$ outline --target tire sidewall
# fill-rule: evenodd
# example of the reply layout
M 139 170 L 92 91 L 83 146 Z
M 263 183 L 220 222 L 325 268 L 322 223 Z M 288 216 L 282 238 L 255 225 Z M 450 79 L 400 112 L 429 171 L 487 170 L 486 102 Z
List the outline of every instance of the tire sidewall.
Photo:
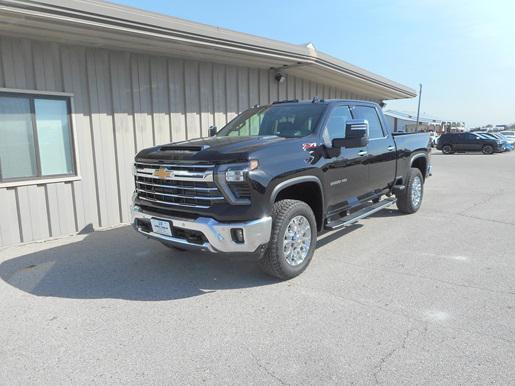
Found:
M 494 150 L 492 146 L 490 145 L 484 145 L 482 149 L 483 154 L 490 155 L 494 153 Z
M 442 152 L 445 154 L 451 154 L 452 152 L 452 146 L 447 144 L 442 147 Z
M 424 192 L 424 182 L 421 171 L 417 169 L 411 169 L 410 171 L 410 175 L 408 187 L 408 200 L 410 208 L 412 213 L 416 212 L 421 206 L 423 200 Z M 413 191 L 413 184 L 417 177 L 420 179 L 421 189 L 421 194 L 419 202 L 417 206 L 413 205 L 412 197 Z
M 278 237 L 274 246 L 272 247 L 276 248 L 276 252 L 279 258 L 279 263 L 283 272 L 289 277 L 297 276 L 299 274 L 304 271 L 309 264 L 316 248 L 317 230 L 315 217 L 310 207 L 306 203 L 300 202 L 290 209 L 284 221 L 280 224 L 274 224 L 274 226 L 279 226 L 277 233 Z M 311 241 L 309 250 L 307 255 L 303 262 L 297 266 L 293 266 L 288 263 L 284 255 L 284 236 L 290 220 L 299 215 L 305 217 L 309 222 L 311 230 Z

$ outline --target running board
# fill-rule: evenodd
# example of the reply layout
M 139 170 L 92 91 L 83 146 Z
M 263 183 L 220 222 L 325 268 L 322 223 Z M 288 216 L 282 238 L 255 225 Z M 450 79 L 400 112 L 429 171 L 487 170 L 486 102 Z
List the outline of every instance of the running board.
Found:
M 396 197 L 387 198 L 375 204 L 366 207 L 359 210 L 354 213 L 343 218 L 339 220 L 326 224 L 326 228 L 333 230 L 343 227 L 349 226 L 364 218 L 368 216 L 392 205 L 396 202 Z

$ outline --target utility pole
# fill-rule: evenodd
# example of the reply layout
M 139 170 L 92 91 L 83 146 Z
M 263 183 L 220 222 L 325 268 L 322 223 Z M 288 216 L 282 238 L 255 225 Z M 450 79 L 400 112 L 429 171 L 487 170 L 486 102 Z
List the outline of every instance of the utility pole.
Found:
M 419 124 L 420 106 L 421 102 L 422 88 L 422 84 L 419 84 L 419 97 L 418 102 L 417 119 L 417 125 L 416 130 L 418 133 L 419 128 Z

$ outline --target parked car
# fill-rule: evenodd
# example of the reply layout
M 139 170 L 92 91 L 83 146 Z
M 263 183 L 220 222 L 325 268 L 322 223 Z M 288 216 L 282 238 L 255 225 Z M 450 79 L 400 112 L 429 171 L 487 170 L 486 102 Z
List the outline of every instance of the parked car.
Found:
M 484 154 L 492 154 L 496 152 L 502 152 L 503 150 L 502 144 L 498 140 L 480 135 L 474 132 L 469 132 L 465 133 L 446 133 L 441 135 L 438 141 L 437 149 L 442 151 L 445 154 L 451 154 L 456 152 L 475 151 L 480 151 Z
M 515 145 L 515 137 L 511 138 L 510 138 L 507 136 L 506 136 L 500 132 L 497 132 L 493 134 L 497 135 L 496 136 L 509 145 L 510 145 L 510 150 L 513 150 L 513 146 Z
M 513 147 L 514 143 L 511 141 L 505 136 L 499 132 L 494 133 L 497 138 L 498 138 L 502 141 L 505 151 L 512 151 L 514 146 Z
M 501 145 L 503 149 L 503 151 L 511 151 L 514 147 L 508 142 L 507 138 L 502 135 L 502 134 L 494 132 L 477 132 L 474 134 L 477 134 L 483 137 L 490 138 L 498 141 Z
M 257 256 L 259 264 L 266 272 L 282 279 L 291 278 L 301 273 L 309 263 L 316 247 L 317 233 L 325 229 L 335 229 L 348 226 L 373 213 L 396 203 L 402 213 L 415 213 L 421 206 L 425 179 L 430 174 L 429 137 L 427 133 L 392 134 L 378 104 L 352 100 L 317 100 L 309 101 L 286 101 L 252 108 L 239 115 L 218 132 L 210 128 L 211 137 L 184 141 L 145 149 L 136 154 L 134 169 L 136 186 L 132 209 L 133 226 L 139 232 L 168 246 L 219 253 L 250 252 Z
M 510 143 L 515 146 L 515 131 L 502 131 L 501 134 L 505 136 Z

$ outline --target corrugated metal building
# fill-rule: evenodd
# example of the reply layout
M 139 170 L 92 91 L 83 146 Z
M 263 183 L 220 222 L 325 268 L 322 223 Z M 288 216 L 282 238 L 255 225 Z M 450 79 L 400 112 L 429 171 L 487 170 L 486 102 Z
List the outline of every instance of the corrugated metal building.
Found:
M 356 98 L 376 101 L 416 96 L 413 90 L 317 51 L 312 45 L 300 46 L 266 39 L 99 1 L 60 0 L 52 1 L 0 1 L 0 246 L 49 238 L 128 222 L 130 198 L 133 189 L 132 160 L 137 150 L 158 144 L 206 135 L 209 125 L 221 127 L 238 113 L 255 104 L 263 104 L 282 99 L 307 99 L 316 95 L 322 98 Z M 281 83 L 275 79 L 279 69 L 286 77 Z
M 383 112 L 391 129 L 396 132 L 413 132 L 419 130 L 441 132 L 443 127 L 442 125 L 443 121 L 441 119 L 421 114 L 418 118 L 418 126 L 417 123 L 417 114 L 407 112 L 391 110 L 388 110 Z
M 383 112 L 390 127 L 393 131 L 404 132 L 427 131 L 432 131 L 437 133 L 450 132 L 457 132 L 465 130 L 465 122 L 442 120 L 442 119 L 424 114 L 420 114 L 418 118 L 418 126 L 417 123 L 417 113 L 391 110 L 387 110 Z

